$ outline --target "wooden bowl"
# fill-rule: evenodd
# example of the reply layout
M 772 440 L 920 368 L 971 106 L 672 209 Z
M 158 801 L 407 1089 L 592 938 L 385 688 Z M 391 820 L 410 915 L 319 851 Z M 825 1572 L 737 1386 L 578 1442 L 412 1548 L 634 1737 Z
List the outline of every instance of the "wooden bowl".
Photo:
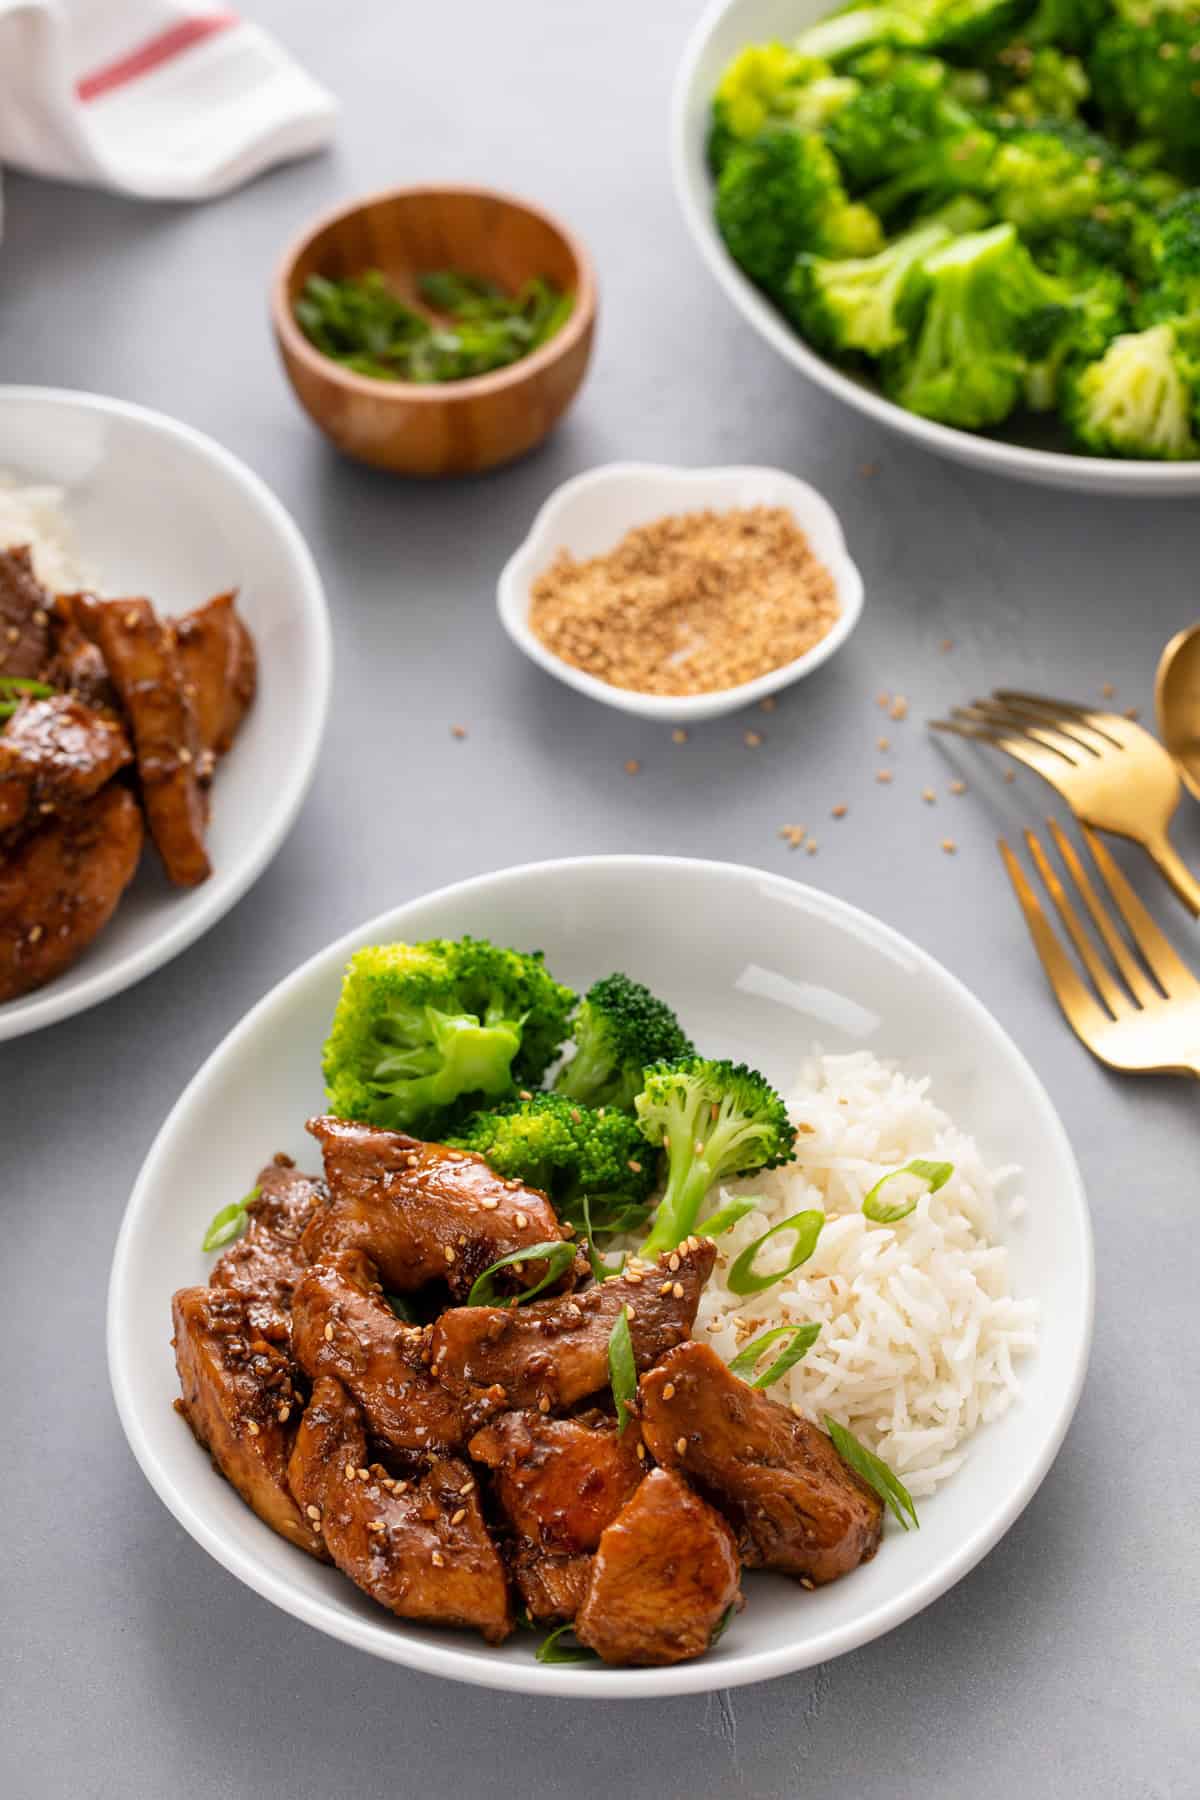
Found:
M 272 290 L 272 321 L 284 365 L 295 392 L 310 417 L 341 451 L 369 464 L 411 476 L 456 475 L 483 471 L 522 456 L 549 433 L 574 398 L 587 368 L 595 324 L 596 286 L 590 258 L 576 239 L 541 209 L 488 189 L 415 187 L 391 190 L 347 206 L 321 219 L 285 254 Z M 377 267 L 402 298 L 414 299 L 419 273 L 453 267 L 491 280 L 513 293 L 530 277 L 543 276 L 574 296 L 574 308 L 564 327 L 531 355 L 498 371 L 450 383 L 428 384 L 382 381 L 352 373 L 322 354 L 304 335 L 294 317 L 294 303 L 312 273 L 341 280 Z

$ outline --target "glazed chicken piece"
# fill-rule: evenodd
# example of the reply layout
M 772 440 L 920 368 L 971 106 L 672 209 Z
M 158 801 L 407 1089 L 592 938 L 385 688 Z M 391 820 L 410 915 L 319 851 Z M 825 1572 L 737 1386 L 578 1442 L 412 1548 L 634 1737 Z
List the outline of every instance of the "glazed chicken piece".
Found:
M 745 1565 L 774 1569 L 821 1585 L 842 1576 L 875 1554 L 882 1530 L 882 1502 L 841 1459 L 825 1433 L 733 1375 L 709 1346 L 691 1342 L 670 1352 L 640 1383 L 638 1404 L 646 1443 L 659 1463 L 683 1471 L 734 1525 Z
M 45 680 L 52 686 L 93 709 L 117 717 L 120 709 L 118 698 L 99 647 L 77 622 L 77 611 L 81 615 L 89 609 L 94 610 L 98 603 L 91 595 L 57 595 L 52 616 L 53 653 L 45 673 Z
M 294 1386 L 291 1358 L 253 1332 L 244 1301 L 235 1293 L 204 1287 L 180 1289 L 173 1298 L 174 1344 L 182 1396 L 175 1404 L 219 1470 L 260 1518 L 293 1544 L 326 1561 L 323 1545 L 294 1499 L 287 1480 L 287 1468 L 299 1423 L 301 1403 Z
M 317 1381 L 298 1433 L 289 1471 L 292 1493 L 323 1538 L 334 1563 L 366 1593 L 402 1618 L 475 1628 L 491 1643 L 499 1643 L 514 1629 L 503 1564 L 483 1522 L 476 1479 L 466 1464 L 453 1458 L 439 1459 L 419 1480 L 396 1479 L 378 1464 L 368 1465 L 363 1414 L 338 1380 L 325 1374 Z
M 547 1554 L 526 1540 L 505 1540 L 502 1549 L 508 1569 L 523 1608 L 531 1621 L 540 1624 L 557 1624 L 572 1621 L 584 1600 L 590 1579 L 593 1556 L 587 1553 L 557 1556 Z
M 389 1307 L 369 1259 L 360 1249 L 331 1253 L 327 1259 L 309 1268 L 297 1283 L 292 1302 L 292 1341 L 297 1360 L 313 1381 L 326 1374 L 338 1377 L 362 1409 L 370 1434 L 389 1449 L 409 1455 L 456 1449 L 464 1444 L 481 1409 L 475 1408 L 469 1423 L 465 1406 L 428 1373 L 426 1332 L 403 1324 Z
M 136 870 L 143 841 L 142 813 L 131 793 L 117 785 L 109 785 L 73 812 L 52 819 L 0 861 L 0 1002 L 40 987 L 72 965 L 106 924 Z
M 35 679 L 42 674 L 50 656 L 50 598 L 34 574 L 31 548 L 24 546 L 0 551 L 0 675 Z
M 210 1273 L 210 1285 L 235 1292 L 245 1300 L 252 1327 L 258 1334 L 286 1346 L 290 1340 L 292 1296 L 296 1285 L 308 1266 L 301 1248 L 301 1235 L 326 1197 L 324 1182 L 297 1170 L 288 1158 L 277 1158 L 260 1172 L 256 1184 L 256 1196 L 246 1207 L 250 1222 L 245 1232 L 220 1257 Z
M 172 632 L 147 599 L 130 599 L 92 602 L 75 613 L 98 644 L 131 725 L 148 825 L 170 881 L 181 886 L 195 886 L 207 878 L 211 868 L 204 843 L 207 807 L 200 776 L 201 745 L 194 711 L 185 693 L 181 667 Z
M 569 1296 L 533 1301 L 520 1307 L 478 1306 L 446 1310 L 435 1324 L 431 1340 L 432 1368 L 437 1377 L 457 1391 L 502 1386 L 512 1407 L 564 1411 L 609 1384 L 608 1343 L 618 1313 L 629 1308 L 629 1332 L 638 1369 L 644 1370 L 690 1334 L 702 1288 L 712 1269 L 716 1248 L 711 1241 L 692 1238 L 651 1265 L 630 1261 L 623 1273 Z
M 434 1280 L 445 1280 L 454 1298 L 465 1299 L 479 1274 L 511 1251 L 564 1238 L 555 1214 L 544 1194 L 497 1177 L 481 1157 L 362 1124 L 324 1116 L 309 1121 L 308 1129 L 321 1144 L 331 1203 L 306 1234 L 304 1249 L 314 1263 L 331 1248 L 361 1248 L 370 1255 L 385 1287 L 396 1294 L 411 1292 Z M 531 1286 L 545 1273 L 543 1264 L 517 1265 L 512 1272 L 515 1286 Z
M 739 1565 L 733 1535 L 722 1517 L 674 1473 L 658 1468 L 647 1475 L 602 1537 L 592 1565 L 587 1591 L 574 1622 L 575 1635 L 608 1663 L 643 1666 L 671 1664 L 703 1654 L 728 1610 L 740 1604 Z
M 606 1526 L 611 1523 L 646 1471 L 637 1451 L 641 1436 L 632 1425 L 619 1435 L 614 1421 L 599 1413 L 591 1420 L 550 1418 L 534 1410 L 507 1413 L 475 1434 L 469 1445 L 469 1455 L 491 1469 L 493 1490 L 512 1533 L 549 1553 L 562 1555 L 594 1551 Z
M 87 799 L 107 783 L 113 775 L 132 760 L 132 751 L 120 723 L 63 694 L 45 698 L 24 698 L 0 735 L 0 836 L 32 827 L 50 814 L 68 809 Z
M 257 662 L 253 638 L 236 611 L 236 591 L 219 594 L 204 605 L 173 621 L 176 646 L 189 698 L 194 709 L 203 755 L 201 779 L 209 777 L 216 758 L 228 752 L 256 692 Z

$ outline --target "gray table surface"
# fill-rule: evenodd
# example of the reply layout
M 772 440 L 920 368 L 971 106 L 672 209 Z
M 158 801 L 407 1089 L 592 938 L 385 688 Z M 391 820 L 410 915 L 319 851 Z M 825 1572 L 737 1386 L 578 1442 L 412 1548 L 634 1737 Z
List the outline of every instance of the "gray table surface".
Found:
M 82 1017 L 0 1050 L 0 1178 L 6 1303 L 0 1792 L 16 1797 L 424 1794 L 929 1796 L 1184 1796 L 1198 1792 L 1200 1616 L 1194 1489 L 1200 1408 L 1195 1347 L 1195 1099 L 1180 1082 L 1115 1080 L 1062 1027 L 1002 881 L 993 841 L 999 823 L 1036 819 L 1045 795 L 968 771 L 970 792 L 949 796 L 955 765 L 921 728 L 930 713 L 999 681 L 1096 696 L 1105 682 L 1147 713 L 1158 649 L 1194 612 L 1200 529 L 1194 505 L 1090 500 L 973 475 L 884 436 L 789 373 L 731 312 L 688 245 L 667 180 L 665 105 L 694 0 L 578 6 L 463 0 L 452 16 L 375 5 L 338 20 L 320 0 L 259 0 L 254 9 L 345 101 L 337 148 L 206 209 L 147 205 L 10 176 L 0 271 L 0 379 L 91 389 L 156 406 L 216 436 L 269 481 L 306 531 L 327 582 L 338 654 L 335 699 L 320 773 L 295 831 L 256 889 L 204 940 L 142 985 Z M 962 976 L 1026 1049 L 1060 1108 L 1089 1182 L 1098 1249 L 1097 1340 L 1081 1409 L 1051 1476 L 1007 1538 L 952 1593 L 887 1639 L 829 1665 L 748 1690 L 596 1710 L 451 1686 L 358 1656 L 271 1608 L 209 1559 L 165 1513 L 128 1454 L 110 1399 L 103 1350 L 104 1283 L 121 1211 L 142 1157 L 180 1088 L 245 1009 L 302 958 L 372 913 L 456 878 L 532 859 L 620 849 L 714 856 L 800 876 L 883 916 Z M 267 340 L 264 287 L 281 245 L 317 211 L 353 193 L 418 178 L 475 178 L 523 191 L 562 212 L 594 248 L 603 292 L 599 352 L 576 412 L 543 452 L 505 473 L 468 483 L 410 487 L 338 462 L 293 406 Z M 612 458 L 778 463 L 816 482 L 840 510 L 868 589 L 867 614 L 847 650 L 766 718 L 738 716 L 694 731 L 689 743 L 573 696 L 513 653 L 493 618 L 494 577 L 540 502 L 562 478 Z M 776 835 L 790 821 L 819 830 L 819 854 L 796 857 Z M 881 687 L 909 696 L 910 719 L 884 725 L 872 702 Z M 1168 900 L 1162 916 L 1196 950 L 1196 930 Z M 1195 808 L 1180 843 L 1200 861 Z

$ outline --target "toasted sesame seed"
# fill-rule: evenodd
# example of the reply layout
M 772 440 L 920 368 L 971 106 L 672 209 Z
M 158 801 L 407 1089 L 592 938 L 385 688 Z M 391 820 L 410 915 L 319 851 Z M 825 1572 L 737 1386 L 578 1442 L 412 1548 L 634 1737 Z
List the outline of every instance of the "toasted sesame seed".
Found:
M 9 643 L 18 643 L 20 636 L 20 630 L 15 626 L 11 626 L 6 629 L 6 638 Z
M 956 779 L 949 783 L 949 790 L 951 794 L 960 795 L 966 792 L 966 782 L 960 779 Z
M 940 649 L 943 654 L 951 652 L 955 646 L 953 640 L 948 638 L 941 640 Z
M 277 1416 L 279 1423 L 285 1423 L 289 1420 L 291 1411 L 290 1405 L 284 1404 L 278 1410 Z
M 528 1225 L 529 1221 L 526 1213 L 519 1210 L 514 1214 L 514 1221 L 518 1229 L 525 1229 Z
M 675 1441 L 675 1450 L 679 1456 L 683 1456 L 687 1450 L 687 1437 L 681 1436 Z
M 467 735 L 467 731 L 465 727 L 461 725 L 452 725 L 450 728 L 451 734 L 453 738 L 460 741 L 465 739 Z
M 1015 771 L 1006 768 L 1003 772 L 1003 779 L 1006 784 L 1011 784 L 1015 782 Z
M 360 1466 L 357 1471 L 357 1476 L 359 1481 L 365 1483 L 370 1480 L 370 1471 L 366 1467 Z
M 257 1423 L 252 1420 L 246 1421 L 246 1430 L 251 1437 L 257 1437 L 260 1433 L 260 1429 Z
M 327 1322 L 324 1328 L 324 1337 L 326 1341 L 332 1341 L 334 1334 L 334 1329 L 331 1322 Z
M 453 1264 L 456 1259 L 456 1252 L 453 1246 L 447 1245 L 444 1249 L 444 1258 L 447 1264 Z
M 630 1303 L 626 1303 L 623 1309 L 625 1318 L 630 1321 L 634 1320 L 635 1312 L 633 1307 Z
M 666 1281 L 661 1286 L 659 1290 L 660 1297 L 665 1297 L 671 1293 L 672 1285 L 671 1281 Z
M 921 799 L 928 804 L 935 804 L 937 797 L 935 791 L 931 787 L 927 787 L 922 790 Z
M 818 846 L 817 841 L 811 837 L 804 847 L 807 854 L 812 855 L 816 854 L 818 850 Z
M 672 730 L 672 740 L 675 744 L 680 745 L 685 744 L 688 740 L 688 733 L 686 729 L 679 727 Z
M 474 1482 L 473 1479 L 462 1484 L 458 1491 L 461 1498 L 470 1495 L 474 1489 Z
M 877 770 L 875 778 L 877 783 L 884 784 L 890 784 L 893 780 L 893 774 L 891 770 L 885 768 Z
M 380 1517 L 368 1522 L 368 1530 L 377 1533 L 383 1533 L 386 1529 L 385 1521 Z
M 760 747 L 763 741 L 763 737 L 759 732 L 752 730 L 746 730 L 743 735 L 743 740 L 746 747 L 753 748 Z
M 139 619 L 139 615 L 136 609 L 130 608 L 124 616 L 124 624 L 126 628 L 132 630 L 138 625 Z
M 951 838 L 944 838 L 941 842 L 941 847 L 944 852 L 948 854 L 954 854 L 957 850 L 957 846 L 956 841 Z
M 765 696 L 759 703 L 759 710 L 768 714 L 772 713 L 776 710 L 777 702 L 774 696 Z
M 407 1491 L 408 1485 L 408 1480 L 398 1479 L 392 1483 L 392 1491 L 398 1494 Z
M 907 717 L 909 706 L 907 699 L 902 695 L 897 695 L 893 698 L 889 711 L 889 716 L 894 720 L 901 721 Z
M 799 1584 L 804 1588 L 810 1591 L 814 1591 L 815 1585 L 812 1579 L 806 1576 L 799 1577 Z
M 641 771 L 641 764 L 639 760 L 631 758 L 626 761 L 624 765 L 624 769 L 627 775 L 635 776 Z
M 661 1397 L 664 1402 L 672 1399 L 676 1391 L 674 1384 L 669 1382 L 664 1385 L 661 1393 Z
M 185 766 L 191 765 L 193 759 L 193 754 L 191 750 L 185 746 L 181 746 L 178 750 L 177 754 L 179 763 Z
M 494 1210 L 498 1208 L 499 1204 L 498 1198 L 490 1197 L 481 1198 L 480 1205 L 484 1210 Z
M 801 825 L 785 825 L 779 829 L 778 835 L 787 841 L 791 849 L 798 849 L 803 842 L 806 834 L 806 827 Z
M 27 937 L 27 941 L 31 943 L 38 943 L 44 934 L 44 927 L 40 922 L 30 927 Z
M 39 627 L 45 626 L 48 622 L 48 614 L 43 608 L 35 608 L 32 615 L 33 623 Z
M 431 1561 L 434 1566 L 440 1568 L 444 1566 L 445 1562 L 443 1554 L 437 1550 L 433 1550 L 431 1557 Z
M 548 1396 L 542 1394 L 538 1401 L 538 1409 L 540 1413 L 545 1414 L 549 1413 L 551 1404 Z
M 867 461 L 859 465 L 858 474 L 865 479 L 871 479 L 878 473 L 878 466 L 876 463 Z
M 639 1442 L 636 1447 L 636 1453 L 639 1460 L 645 1460 L 646 1452 L 644 1443 Z
M 643 1283 L 644 1278 L 642 1274 L 635 1271 L 631 1271 L 627 1267 L 624 1273 L 624 1278 L 629 1285 L 639 1285 Z
M 890 694 L 885 690 L 881 690 L 876 696 L 875 704 L 882 709 L 886 709 L 890 702 Z
M 519 1098 L 523 1101 L 527 1102 L 533 1099 L 532 1092 L 527 1089 L 521 1089 L 519 1092 Z
M 673 1252 L 668 1261 L 668 1267 L 673 1271 L 677 1270 L 680 1266 L 680 1257 L 677 1252 Z
M 346 1463 L 344 1470 L 345 1479 L 349 1481 L 354 1479 L 356 1471 L 353 1463 Z
M 55 810 L 54 803 L 47 801 L 39 804 L 38 809 L 39 813 L 45 815 L 52 814 Z
M 831 808 L 831 816 L 835 819 L 842 819 L 847 815 L 848 809 L 846 803 L 840 803 Z
M 578 1124 L 582 1122 L 582 1114 L 579 1108 L 573 1107 L 570 1113 L 571 1118 L 574 1123 Z
M 319 1521 L 321 1517 L 321 1509 L 314 1504 L 311 1504 L 306 1507 L 307 1516 L 314 1521 Z
M 672 1293 L 675 1299 L 683 1299 L 685 1290 L 682 1283 L 676 1281 L 672 1287 Z
M 1136 721 L 1139 717 L 1139 709 L 1136 705 L 1128 707 L 1124 711 L 1124 717 L 1132 721 Z
M 459 1525 L 466 1516 L 466 1508 L 459 1508 L 450 1516 L 450 1524 L 453 1526 Z
M 877 749 L 881 752 L 887 752 L 890 748 L 890 739 L 885 736 L 879 736 L 876 741 Z

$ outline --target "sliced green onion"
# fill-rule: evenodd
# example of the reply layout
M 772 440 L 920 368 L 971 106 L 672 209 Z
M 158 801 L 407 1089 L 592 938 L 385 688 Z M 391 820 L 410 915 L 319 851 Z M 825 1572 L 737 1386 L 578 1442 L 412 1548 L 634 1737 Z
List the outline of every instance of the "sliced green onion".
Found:
M 411 1325 L 417 1325 L 421 1323 L 420 1317 L 411 1301 L 405 1297 L 385 1292 L 384 1297 L 389 1307 L 395 1316 L 404 1323 Z
M 630 1404 L 636 1395 L 638 1382 L 636 1365 L 627 1316 L 623 1307 L 611 1331 L 608 1346 L 608 1359 L 612 1392 L 616 1403 L 618 1419 L 618 1435 L 622 1435 L 630 1416 Z
M 906 1530 L 920 1527 L 914 1503 L 906 1488 L 884 1462 L 870 1451 L 845 1427 L 826 1415 L 824 1421 L 826 1429 L 839 1455 L 881 1498 Z
M 510 1305 L 526 1304 L 564 1274 L 574 1261 L 577 1249 L 570 1241 L 556 1240 L 520 1249 L 501 1258 L 482 1273 L 471 1287 L 466 1304 L 472 1306 L 500 1303 Z M 546 1260 L 546 1273 L 538 1283 L 514 1296 L 501 1299 L 497 1296 L 494 1277 L 503 1269 L 533 1261 Z
M 825 1214 L 817 1210 L 807 1210 L 794 1214 L 769 1229 L 742 1251 L 733 1264 L 727 1277 L 726 1285 L 735 1295 L 744 1296 L 765 1290 L 786 1277 L 811 1257 L 825 1220 Z M 759 1252 L 768 1241 L 779 1233 L 789 1229 L 796 1234 L 796 1243 L 791 1258 L 783 1269 L 767 1275 L 756 1275 L 753 1265 Z
M 708 1649 L 714 1648 L 724 1634 L 735 1615 L 737 1611 L 736 1603 L 731 1603 L 718 1622 L 713 1631 L 709 1641 Z
M 0 692 L 6 693 L 15 692 L 30 695 L 34 697 L 48 697 L 54 694 L 56 689 L 36 679 L 13 676 L 0 675 Z
M 573 1646 L 563 1646 L 560 1641 L 567 1635 L 575 1636 L 573 1623 L 567 1622 L 548 1635 L 535 1653 L 535 1660 L 541 1663 L 578 1663 L 599 1661 L 597 1653 L 576 1641 Z
M 880 1191 L 886 1183 L 900 1176 L 912 1176 L 927 1182 L 929 1193 L 934 1193 L 944 1186 L 954 1172 L 954 1163 L 916 1159 L 901 1167 L 888 1173 L 877 1181 L 864 1198 L 861 1210 L 865 1216 L 875 1222 L 887 1224 L 898 1222 L 915 1210 L 919 1196 L 890 1205 L 880 1198 Z
M 217 1212 L 209 1224 L 202 1242 L 203 1252 L 211 1252 L 224 1246 L 240 1237 L 248 1225 L 248 1208 L 258 1197 L 261 1190 L 256 1186 L 240 1200 L 229 1205 Z
M 725 1233 L 744 1217 L 757 1209 L 760 1203 L 759 1197 L 748 1197 L 731 1200 L 716 1210 L 696 1227 L 697 1235 L 715 1238 Z
M 747 1380 L 764 1351 L 773 1343 L 782 1338 L 791 1339 L 787 1348 L 768 1368 L 761 1376 L 749 1381 L 752 1387 L 765 1389 L 781 1378 L 805 1355 L 820 1335 L 821 1327 L 819 1321 L 795 1326 L 782 1326 L 764 1333 L 747 1345 L 729 1364 L 730 1372 Z
M 621 1255 L 615 1267 L 605 1262 L 596 1248 L 590 1215 L 588 1198 L 585 1194 L 581 1201 L 585 1234 L 586 1250 L 593 1277 L 598 1283 L 618 1275 L 624 1270 L 626 1258 L 625 1254 Z

